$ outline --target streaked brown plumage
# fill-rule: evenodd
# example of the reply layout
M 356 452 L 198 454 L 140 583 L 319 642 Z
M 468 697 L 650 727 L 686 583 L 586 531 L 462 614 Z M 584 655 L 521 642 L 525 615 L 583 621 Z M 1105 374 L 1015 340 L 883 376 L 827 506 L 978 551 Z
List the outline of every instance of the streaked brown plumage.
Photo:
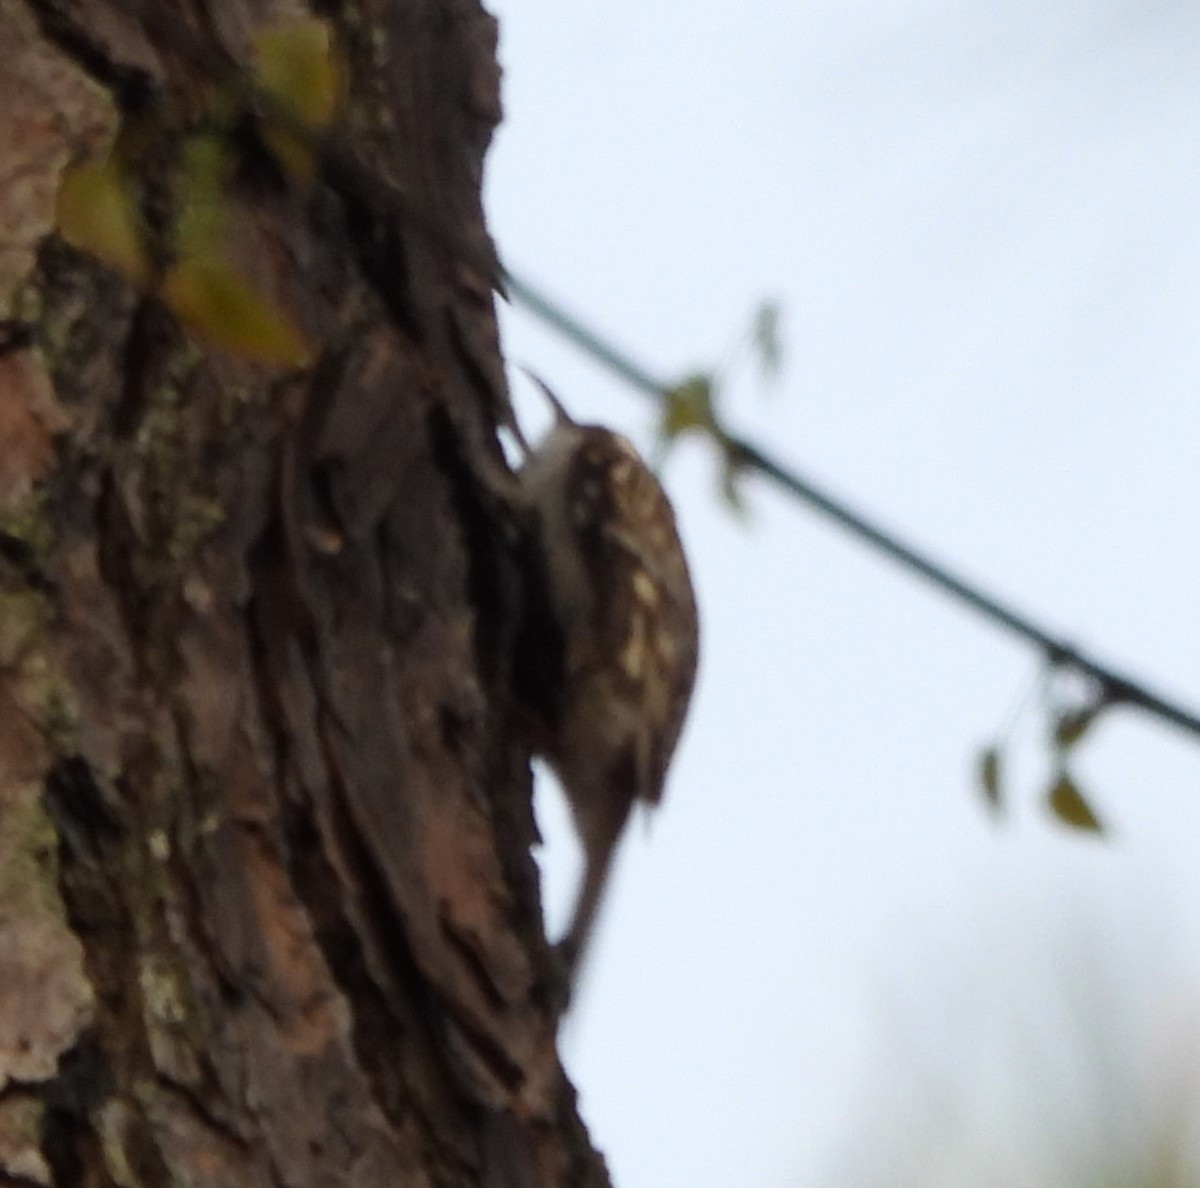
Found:
M 573 973 L 587 945 L 619 837 L 636 800 L 657 805 L 685 718 L 696 674 L 698 651 L 698 615 L 688 568 L 669 501 L 654 475 L 627 439 L 602 427 L 576 425 L 541 381 L 536 380 L 556 407 L 555 427 L 528 458 L 520 473 L 522 488 L 536 514 L 547 601 L 562 636 L 562 678 L 547 710 L 545 754 L 563 785 L 584 850 L 585 868 L 576 906 L 561 948 Z

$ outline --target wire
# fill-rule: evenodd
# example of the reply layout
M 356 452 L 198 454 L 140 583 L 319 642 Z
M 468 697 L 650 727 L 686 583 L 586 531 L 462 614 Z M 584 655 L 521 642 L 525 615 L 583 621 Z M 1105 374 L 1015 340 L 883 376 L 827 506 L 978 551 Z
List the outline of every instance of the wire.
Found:
M 1037 648 L 1051 666 L 1077 671 L 1097 683 L 1102 703 L 1133 705 L 1200 738 L 1200 716 L 1156 692 L 1136 680 L 1105 665 L 925 554 L 848 504 L 820 488 L 749 441 L 717 429 L 713 435 L 728 464 L 760 474 L 847 531 L 989 621 Z M 673 387 L 653 377 L 650 372 L 603 338 L 528 281 L 507 272 L 505 278 L 512 297 L 630 385 L 660 402 L 669 399 Z

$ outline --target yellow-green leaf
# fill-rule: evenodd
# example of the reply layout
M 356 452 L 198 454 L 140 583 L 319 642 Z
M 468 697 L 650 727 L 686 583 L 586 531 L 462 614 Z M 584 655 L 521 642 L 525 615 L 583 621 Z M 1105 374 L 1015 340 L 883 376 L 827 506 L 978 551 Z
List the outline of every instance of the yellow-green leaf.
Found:
M 288 175 L 302 182 L 312 182 L 317 175 L 317 165 L 312 151 L 300 138 L 279 128 L 265 128 L 262 135 L 264 141 Z
M 1103 825 L 1074 782 L 1066 772 L 1060 772 L 1048 795 L 1048 805 L 1056 817 L 1063 823 L 1073 828 L 1099 834 L 1106 832 Z
M 1054 729 L 1054 742 L 1061 749 L 1066 750 L 1075 745 L 1085 734 L 1099 715 L 1103 705 L 1094 704 L 1087 707 L 1063 711 L 1056 718 Z
M 161 290 L 162 299 L 184 325 L 220 349 L 264 363 L 288 366 L 302 366 L 310 360 L 311 353 L 307 343 L 288 314 L 254 294 L 245 279 L 219 256 L 183 257 L 167 272 Z
M 180 168 L 175 191 L 178 208 L 172 248 L 179 256 L 200 256 L 220 252 L 228 230 L 228 189 L 235 167 L 235 159 L 228 137 L 215 134 L 197 134 L 187 138 L 182 147 Z
M 1001 760 L 999 747 L 991 746 L 984 749 L 979 756 L 978 767 L 979 783 L 989 807 L 995 812 L 999 812 L 1003 807 Z
M 687 431 L 714 432 L 716 427 L 713 405 L 713 393 L 711 375 L 698 373 L 688 377 L 665 393 L 660 431 L 663 438 L 669 441 Z
M 64 172 L 57 197 L 56 224 L 64 239 L 79 250 L 88 252 L 113 267 L 134 284 L 144 288 L 149 284 L 151 269 L 134 200 L 122 171 L 111 155 L 102 161 L 72 166 Z
M 257 81 L 265 93 L 314 131 L 322 131 L 331 124 L 339 106 L 343 83 L 343 73 L 328 23 L 316 17 L 303 17 L 279 22 L 258 31 L 254 39 Z M 309 179 L 316 172 L 310 149 L 291 131 L 276 126 L 264 129 L 264 138 L 288 171 Z

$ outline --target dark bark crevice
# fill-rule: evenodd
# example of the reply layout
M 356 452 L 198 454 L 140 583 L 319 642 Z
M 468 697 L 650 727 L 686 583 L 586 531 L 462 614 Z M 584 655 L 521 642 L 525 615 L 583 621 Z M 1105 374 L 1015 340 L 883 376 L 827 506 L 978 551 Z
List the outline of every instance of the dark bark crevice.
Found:
M 130 114 L 143 110 L 153 102 L 158 91 L 156 80 L 142 68 L 114 61 L 109 47 L 78 19 L 71 5 L 55 0 L 23 0 L 34 14 L 43 36 L 83 70 L 95 81 L 110 92 L 123 111 Z

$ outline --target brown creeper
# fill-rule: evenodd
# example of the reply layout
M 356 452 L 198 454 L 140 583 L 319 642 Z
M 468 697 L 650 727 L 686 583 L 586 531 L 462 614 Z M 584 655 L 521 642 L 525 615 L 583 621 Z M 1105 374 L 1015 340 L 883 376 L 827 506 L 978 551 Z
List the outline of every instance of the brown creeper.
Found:
M 556 423 L 543 442 L 530 453 L 520 473 L 521 486 L 536 519 L 537 553 L 547 608 L 561 637 L 561 663 L 542 705 L 544 736 L 538 744 L 563 786 L 584 851 L 585 868 L 574 912 L 560 949 L 570 976 L 578 967 L 600 904 L 616 845 L 635 800 L 657 805 L 688 708 L 698 660 L 698 616 L 688 568 L 670 504 L 659 482 L 628 440 L 604 427 L 575 424 L 546 386 L 533 376 L 555 408 Z

